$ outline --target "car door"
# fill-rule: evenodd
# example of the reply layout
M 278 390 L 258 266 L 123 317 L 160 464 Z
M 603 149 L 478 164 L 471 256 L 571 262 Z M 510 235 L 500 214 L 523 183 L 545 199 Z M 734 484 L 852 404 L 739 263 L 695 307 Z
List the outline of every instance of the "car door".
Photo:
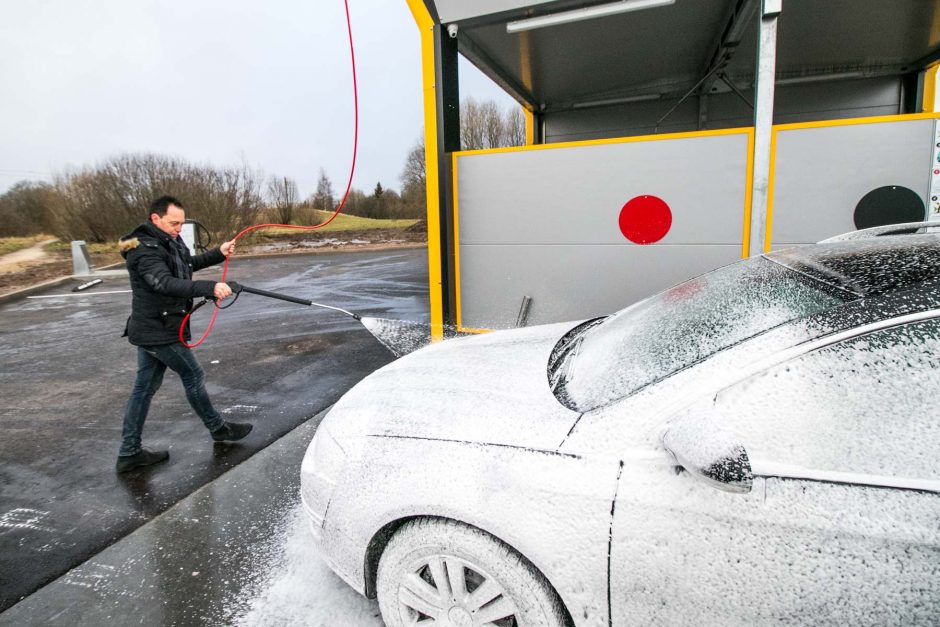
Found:
M 801 353 L 698 401 L 674 417 L 707 415 L 746 447 L 755 477 L 751 490 L 743 495 L 720 491 L 685 472 L 670 472 L 664 459 L 627 461 L 622 472 L 611 531 L 611 612 L 614 625 L 649 624 L 874 624 L 937 625 L 940 621 L 940 411 L 936 395 L 940 386 L 940 321 L 931 319 L 856 334 L 836 343 L 820 342 Z

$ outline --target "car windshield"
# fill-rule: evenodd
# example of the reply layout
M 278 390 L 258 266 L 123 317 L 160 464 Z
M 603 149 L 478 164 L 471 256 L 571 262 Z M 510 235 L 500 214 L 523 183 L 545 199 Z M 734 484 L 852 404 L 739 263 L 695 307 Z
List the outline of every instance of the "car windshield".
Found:
M 761 256 L 718 269 L 663 292 L 621 311 L 567 342 L 564 355 L 556 356 L 556 372 L 549 371 L 549 378 L 556 396 L 566 406 L 579 411 L 594 409 L 631 394 L 721 350 L 787 322 L 828 310 L 858 296 L 849 291 L 837 289 Z

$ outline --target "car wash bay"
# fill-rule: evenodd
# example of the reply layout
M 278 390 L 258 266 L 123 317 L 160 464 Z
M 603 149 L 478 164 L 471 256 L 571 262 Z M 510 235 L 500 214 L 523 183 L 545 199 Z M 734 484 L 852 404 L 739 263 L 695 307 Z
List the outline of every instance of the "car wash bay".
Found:
M 119 476 L 114 472 L 123 408 L 135 375 L 136 351 L 120 336 L 129 310 L 130 293 L 103 293 L 128 289 L 127 278 L 109 279 L 84 295 L 71 297 L 68 284 L 40 295 L 57 297 L 28 299 L 0 306 L 0 355 L 3 359 L 0 455 L 0 608 L 4 609 L 93 556 L 302 424 L 309 431 L 295 433 L 291 457 L 265 462 L 279 472 L 275 475 L 243 471 L 235 487 L 201 515 L 187 517 L 187 532 L 177 535 L 187 548 L 195 539 L 227 531 L 252 549 L 251 535 L 237 526 L 262 529 L 289 509 L 304 444 L 316 427 L 313 418 L 368 373 L 392 360 L 392 355 L 356 321 L 344 315 L 244 294 L 232 308 L 221 313 L 212 335 L 197 351 L 213 402 L 228 420 L 253 422 L 256 428 L 244 442 L 215 445 L 187 403 L 177 377 L 169 372 L 153 403 L 144 433 L 144 446 L 170 449 L 169 463 Z M 229 278 L 257 287 L 332 304 L 358 313 L 401 320 L 427 320 L 427 253 L 422 249 L 236 260 Z M 272 481 L 282 488 L 280 504 L 262 507 L 268 522 L 251 509 L 225 511 L 223 503 L 240 504 L 276 494 Z M 224 544 L 206 555 L 205 573 L 226 562 Z M 211 312 L 207 308 L 195 315 L 194 332 L 204 328 Z M 95 572 L 77 577 L 75 587 L 102 579 Z M 118 578 L 141 579 L 124 568 Z M 200 278 L 216 278 L 217 269 L 200 273 Z M 160 543 L 172 553 L 173 536 Z M 236 527 L 225 527 L 224 521 L 238 520 Z M 193 591 L 180 580 L 178 590 Z

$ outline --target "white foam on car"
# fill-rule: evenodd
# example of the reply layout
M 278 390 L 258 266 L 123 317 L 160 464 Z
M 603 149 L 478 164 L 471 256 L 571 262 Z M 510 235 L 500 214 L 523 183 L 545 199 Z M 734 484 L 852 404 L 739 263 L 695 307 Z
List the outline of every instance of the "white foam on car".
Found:
M 377 339 L 397 357 L 403 356 L 427 345 L 431 340 L 431 328 L 429 323 L 369 317 L 362 317 L 360 321 Z

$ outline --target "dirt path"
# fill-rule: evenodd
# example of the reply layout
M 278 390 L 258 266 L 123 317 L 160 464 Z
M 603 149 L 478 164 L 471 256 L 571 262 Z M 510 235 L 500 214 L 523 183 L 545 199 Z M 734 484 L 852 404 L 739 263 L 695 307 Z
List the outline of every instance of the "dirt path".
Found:
M 41 259 L 47 256 L 48 253 L 42 247 L 57 241 L 57 239 L 53 238 L 38 243 L 31 247 L 27 248 L 0 256 L 0 273 L 8 272 L 12 272 L 20 268 L 24 265 Z

